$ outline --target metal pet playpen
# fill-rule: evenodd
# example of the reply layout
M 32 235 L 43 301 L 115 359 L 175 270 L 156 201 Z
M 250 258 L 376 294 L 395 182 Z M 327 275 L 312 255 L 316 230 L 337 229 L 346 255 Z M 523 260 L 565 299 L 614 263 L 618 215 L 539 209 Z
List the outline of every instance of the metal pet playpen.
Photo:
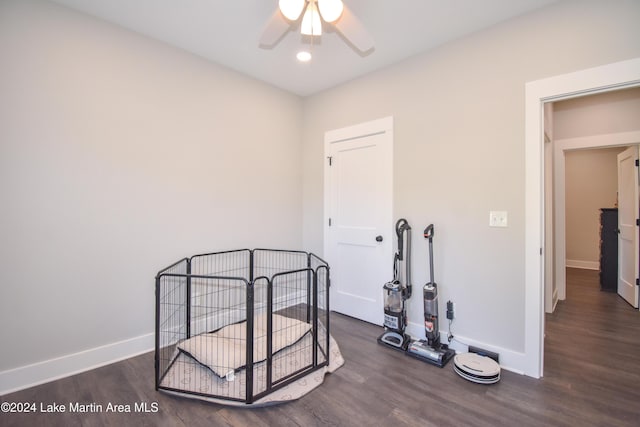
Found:
M 264 249 L 243 249 L 198 255 L 183 259 L 160 271 L 156 277 L 156 322 L 155 371 L 156 389 L 175 394 L 220 402 L 251 403 L 329 364 L 329 267 L 326 262 L 312 253 Z

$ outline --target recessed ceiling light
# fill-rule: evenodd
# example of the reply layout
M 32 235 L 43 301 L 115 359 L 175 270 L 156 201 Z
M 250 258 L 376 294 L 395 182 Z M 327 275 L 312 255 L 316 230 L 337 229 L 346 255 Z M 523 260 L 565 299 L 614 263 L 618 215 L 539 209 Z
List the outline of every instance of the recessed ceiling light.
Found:
M 311 60 L 312 56 L 309 52 L 305 51 L 301 51 L 297 53 L 296 58 L 301 62 L 307 62 Z

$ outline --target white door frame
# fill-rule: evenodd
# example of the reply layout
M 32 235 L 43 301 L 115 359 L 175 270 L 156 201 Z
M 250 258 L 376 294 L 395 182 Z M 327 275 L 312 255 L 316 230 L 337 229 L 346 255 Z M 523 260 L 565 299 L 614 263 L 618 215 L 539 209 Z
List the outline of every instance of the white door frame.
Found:
M 566 229 L 565 180 L 565 168 L 566 152 L 571 150 L 608 148 L 618 146 L 627 146 L 640 144 L 640 131 L 628 132 L 562 139 L 553 142 L 554 158 L 554 200 L 553 205 L 555 221 L 554 225 L 555 229 L 554 237 L 555 259 L 556 270 L 555 275 L 556 287 L 558 294 L 558 299 L 562 300 L 566 299 Z
M 544 235 L 544 159 L 543 155 L 544 133 L 543 103 L 625 88 L 640 86 L 640 58 L 628 60 L 526 83 L 525 88 L 525 277 L 525 323 L 524 374 L 537 378 L 543 376 L 544 348 L 544 260 L 543 252 L 545 248 Z

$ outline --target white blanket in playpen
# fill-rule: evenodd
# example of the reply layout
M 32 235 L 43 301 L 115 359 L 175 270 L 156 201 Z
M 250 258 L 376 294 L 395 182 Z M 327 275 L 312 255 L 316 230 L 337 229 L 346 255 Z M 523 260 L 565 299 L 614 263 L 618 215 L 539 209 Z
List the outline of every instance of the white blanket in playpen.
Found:
M 207 397 L 205 395 L 244 400 L 246 388 L 246 322 L 230 325 L 213 333 L 202 334 L 179 343 L 177 353 L 172 366 L 163 378 L 161 386 L 196 393 L 198 398 L 226 404 L 243 404 L 241 403 Z M 311 325 L 297 320 L 273 314 L 272 356 L 272 377 L 274 381 L 287 377 L 312 364 L 313 337 L 311 333 Z M 314 372 L 277 391 L 266 396 L 254 404 L 261 406 L 299 398 L 321 384 L 326 372 L 332 372 L 343 364 L 344 360 L 334 339 L 330 337 L 328 353 L 330 365 Z M 266 317 L 260 316 L 255 318 L 254 329 L 254 358 L 253 391 L 256 395 L 266 390 Z M 322 353 L 318 352 L 321 361 L 325 359 Z
M 235 323 L 212 333 L 201 334 L 186 340 L 178 344 L 178 349 L 186 353 L 201 364 L 207 367 L 221 377 L 226 377 L 233 374 L 236 370 L 245 367 L 247 351 L 247 322 Z M 272 354 L 276 354 L 281 350 L 298 342 L 303 336 L 311 331 L 311 325 L 295 319 L 274 314 L 272 318 Z M 258 363 L 267 359 L 267 318 L 265 314 L 254 318 L 253 362 Z

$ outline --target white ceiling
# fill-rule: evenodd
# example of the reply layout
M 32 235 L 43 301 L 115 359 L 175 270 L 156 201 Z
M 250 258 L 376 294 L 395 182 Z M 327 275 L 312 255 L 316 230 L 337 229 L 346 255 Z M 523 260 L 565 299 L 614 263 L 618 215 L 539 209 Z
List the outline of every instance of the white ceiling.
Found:
M 547 5 L 559 0 L 344 0 L 345 5 L 360 19 L 375 41 L 375 50 L 367 56 L 362 56 L 347 45 L 338 33 L 326 28 L 318 43 L 312 47 L 313 58 L 310 63 L 299 63 L 294 57 L 304 44 L 299 33 L 291 30 L 272 50 L 260 49 L 258 42 L 263 29 L 278 4 L 278 0 L 52 0 L 59 3 L 164 42 L 301 96 L 309 95 L 337 85 L 490 26 Z

